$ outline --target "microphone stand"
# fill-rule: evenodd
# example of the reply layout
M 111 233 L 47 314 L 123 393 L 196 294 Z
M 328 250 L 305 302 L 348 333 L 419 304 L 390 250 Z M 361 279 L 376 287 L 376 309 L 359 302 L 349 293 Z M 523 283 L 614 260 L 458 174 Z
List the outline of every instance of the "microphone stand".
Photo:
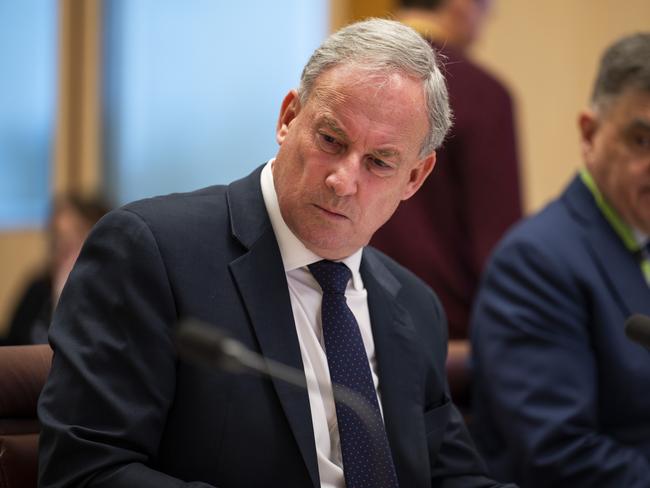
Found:
M 266 377 L 279 379 L 290 384 L 306 390 L 307 386 L 304 372 L 263 356 L 252 351 L 214 326 L 193 318 L 188 318 L 180 322 L 175 335 L 175 341 L 179 356 L 195 364 L 236 373 L 256 373 Z M 338 384 L 332 383 L 332 391 L 335 402 L 339 402 L 351 409 L 363 423 L 369 433 L 373 444 L 378 445 L 378 436 L 382 434 L 375 428 L 375 413 L 366 400 L 358 394 L 348 388 Z M 316 379 L 320 389 L 330 386 Z

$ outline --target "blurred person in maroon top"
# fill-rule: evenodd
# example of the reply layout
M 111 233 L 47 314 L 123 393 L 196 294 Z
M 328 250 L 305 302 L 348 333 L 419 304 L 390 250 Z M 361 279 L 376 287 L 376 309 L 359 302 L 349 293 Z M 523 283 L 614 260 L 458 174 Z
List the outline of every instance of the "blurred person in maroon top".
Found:
M 375 234 L 371 244 L 383 251 L 414 272 L 434 289 L 442 301 L 448 317 L 450 339 L 466 339 L 470 310 L 485 261 L 494 246 L 509 226 L 521 217 L 518 158 L 511 97 L 503 84 L 466 57 L 464 51 L 476 40 L 487 14 L 490 0 L 402 0 L 397 19 L 416 29 L 446 57 L 445 72 L 455 122 L 444 144 L 437 152 L 437 166 L 414 198 L 402 203 L 391 219 Z

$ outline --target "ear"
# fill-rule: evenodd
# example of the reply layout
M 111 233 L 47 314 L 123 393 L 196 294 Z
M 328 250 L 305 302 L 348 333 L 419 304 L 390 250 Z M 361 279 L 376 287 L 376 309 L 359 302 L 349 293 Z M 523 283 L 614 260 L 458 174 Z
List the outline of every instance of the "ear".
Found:
M 406 200 L 416 193 L 434 168 L 436 161 L 436 152 L 434 151 L 428 156 L 416 163 L 415 167 L 410 170 L 409 179 L 402 196 L 402 200 Z
M 590 110 L 583 110 L 578 117 L 578 125 L 580 133 L 582 155 L 584 160 L 586 161 L 593 148 L 594 142 L 594 137 L 597 131 L 599 123 L 597 115 L 593 110 L 589 109 Z
M 282 103 L 279 117 L 276 128 L 276 140 L 280 146 L 288 133 L 290 122 L 295 119 L 300 110 L 300 100 L 297 91 L 293 88 L 285 97 Z

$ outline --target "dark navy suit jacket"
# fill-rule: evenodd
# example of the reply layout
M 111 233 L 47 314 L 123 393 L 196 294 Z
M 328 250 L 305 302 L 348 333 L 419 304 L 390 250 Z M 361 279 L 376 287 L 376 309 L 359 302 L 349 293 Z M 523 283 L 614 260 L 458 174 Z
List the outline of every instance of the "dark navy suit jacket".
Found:
M 644 279 L 638 260 L 625 246 L 598 209 L 591 194 L 577 176 L 561 197 L 538 214 L 514 228 L 498 247 L 487 269 L 474 312 L 472 326 L 472 343 L 475 356 L 475 417 L 476 439 L 495 478 L 517 480 L 524 487 L 584 487 L 615 488 L 650 487 L 650 352 L 627 339 L 624 333 L 624 322 L 633 313 L 650 314 L 650 289 Z
M 43 426 L 40 457 L 40 483 L 42 487 L 74 486 L 160 488 L 181 486 L 256 487 L 307 487 L 320 485 L 308 394 L 287 384 L 254 376 L 202 370 L 177 359 L 171 333 L 179 317 L 192 316 L 220 326 L 246 346 L 274 360 L 303 369 L 281 255 L 260 193 L 260 169 L 234 184 L 137 202 L 107 215 L 92 231 L 66 286 L 49 335 L 54 349 L 53 367 L 38 407 Z M 361 272 L 367 291 L 378 364 L 382 403 L 388 437 L 402 488 L 496 486 L 482 476 L 483 468 L 456 409 L 450 401 L 445 378 L 446 335 L 444 315 L 432 291 L 407 271 L 369 247 L 363 253 Z

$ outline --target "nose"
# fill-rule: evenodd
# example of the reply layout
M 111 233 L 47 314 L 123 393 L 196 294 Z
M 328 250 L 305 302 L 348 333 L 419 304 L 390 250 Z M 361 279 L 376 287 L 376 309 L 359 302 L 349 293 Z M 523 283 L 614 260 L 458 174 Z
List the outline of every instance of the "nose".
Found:
M 325 182 L 328 187 L 331 188 L 338 197 L 343 197 L 352 195 L 357 192 L 360 175 L 360 163 L 358 158 L 351 156 L 339 161 L 326 177 Z

